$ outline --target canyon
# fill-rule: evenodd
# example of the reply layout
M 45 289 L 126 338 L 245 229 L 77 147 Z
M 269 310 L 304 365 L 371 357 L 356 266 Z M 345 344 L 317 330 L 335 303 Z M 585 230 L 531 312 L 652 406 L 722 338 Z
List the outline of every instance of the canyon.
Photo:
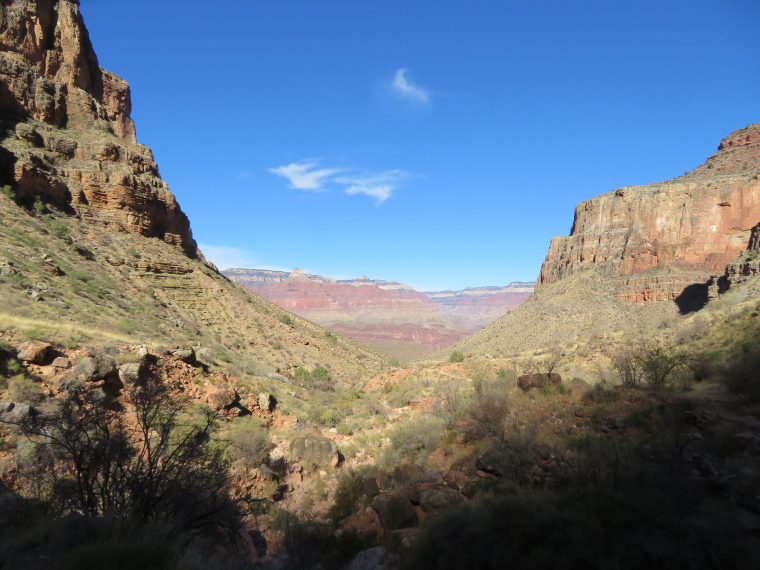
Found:
M 411 287 L 394 281 L 374 280 L 361 276 L 354 279 L 342 280 L 305 273 L 299 269 L 288 272 L 268 270 L 234 268 L 221 271 L 224 275 L 281 307 L 341 334 L 369 343 L 400 341 L 411 342 L 435 349 L 441 349 L 480 329 L 520 304 L 532 293 L 534 284 L 517 282 L 503 287 L 488 287 L 470 288 L 460 291 L 419 292 Z

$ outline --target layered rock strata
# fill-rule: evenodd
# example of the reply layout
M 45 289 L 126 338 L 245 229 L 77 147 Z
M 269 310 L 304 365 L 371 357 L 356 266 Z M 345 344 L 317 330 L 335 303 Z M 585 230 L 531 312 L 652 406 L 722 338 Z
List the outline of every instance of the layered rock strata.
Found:
M 281 307 L 329 328 L 334 331 L 364 342 L 409 341 L 437 349 L 450 345 L 495 320 L 525 300 L 533 291 L 533 283 L 514 283 L 506 287 L 486 287 L 466 289 L 462 291 L 419 292 L 411 287 L 394 281 L 374 280 L 361 276 L 354 279 L 342 280 L 305 273 L 299 269 L 288 272 L 253 269 L 227 269 L 221 273 Z
M 720 290 L 726 290 L 731 286 L 747 280 L 750 278 L 760 275 L 760 222 L 752 230 L 747 249 L 735 260 L 727 265 L 724 274 L 720 280 Z
M 620 299 L 640 302 L 670 300 L 679 296 L 688 285 L 722 273 L 727 264 L 736 259 L 747 243 L 751 229 L 760 218 L 760 123 L 732 133 L 721 142 L 717 153 L 696 169 L 674 180 L 642 186 L 625 187 L 581 203 L 576 208 L 570 236 L 553 238 L 538 279 L 539 287 L 591 267 L 600 267 L 606 274 L 632 276 L 621 279 Z M 658 271 L 667 268 L 684 269 L 690 274 L 662 276 Z
M 39 199 L 63 209 L 72 209 L 83 219 L 148 237 L 156 237 L 181 248 L 190 256 L 198 256 L 188 220 L 160 175 L 150 149 L 136 142 L 134 123 L 130 117 L 131 101 L 129 86 L 119 77 L 99 67 L 76 0 L 16 0 L 0 3 L 0 166 L 0 185 L 10 185 L 21 202 L 29 203 Z

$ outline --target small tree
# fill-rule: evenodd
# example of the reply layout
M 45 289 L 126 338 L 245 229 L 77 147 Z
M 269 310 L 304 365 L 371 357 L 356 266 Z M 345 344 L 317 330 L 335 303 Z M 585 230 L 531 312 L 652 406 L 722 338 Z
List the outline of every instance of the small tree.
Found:
M 645 379 L 656 391 L 665 386 L 673 372 L 678 369 L 686 366 L 690 361 L 690 356 L 686 351 L 669 347 L 665 347 L 658 345 L 652 345 L 642 349 L 641 353 L 638 359 Z
M 640 348 L 627 346 L 621 349 L 611 356 L 612 364 L 623 386 L 631 388 L 636 387 L 641 383 L 642 377 L 644 372 L 642 364 L 642 354 Z
M 433 413 L 444 421 L 446 429 L 454 429 L 466 405 L 466 401 L 460 381 L 452 378 L 436 383 L 433 406 Z

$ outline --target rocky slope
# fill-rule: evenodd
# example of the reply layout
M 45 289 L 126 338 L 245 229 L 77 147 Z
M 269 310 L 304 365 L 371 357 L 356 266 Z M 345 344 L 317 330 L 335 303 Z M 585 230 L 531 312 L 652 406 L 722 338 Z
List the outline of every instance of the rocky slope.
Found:
M 760 124 L 754 124 L 732 133 L 721 142 L 717 153 L 696 169 L 674 180 L 642 186 L 625 187 L 581 203 L 577 206 L 570 236 L 553 238 L 538 279 L 539 288 L 593 266 L 610 275 L 619 275 L 617 297 L 624 300 L 642 302 L 677 299 L 689 286 L 720 273 L 746 246 L 752 228 L 760 219 Z
M 148 148 L 135 142 L 135 128 L 130 116 L 130 92 L 126 82 L 99 67 L 76 1 L 64 0 L 17 1 L 0 3 L 0 186 L 4 187 L 0 202 L 0 327 L 12 336 L 17 334 L 68 343 L 118 341 L 149 345 L 156 349 L 178 344 L 207 346 L 218 355 L 215 360 L 239 378 L 260 378 L 299 367 L 328 367 L 333 378 L 357 377 L 380 363 L 380 354 L 359 342 L 331 335 L 321 327 L 298 318 L 223 278 L 197 251 L 188 220 L 163 180 Z
M 438 349 L 449 345 L 491 322 L 523 301 L 532 291 L 533 283 L 516 283 L 506 287 L 488 287 L 428 293 L 421 293 L 408 286 L 393 281 L 371 280 L 363 276 L 352 280 L 338 280 L 323 276 L 307 274 L 296 268 L 291 273 L 256 269 L 227 269 L 223 274 L 281 307 L 347 336 L 369 343 L 396 341 L 407 341 Z
M 76 0 L 20 0 L 0 4 L 0 133 L 0 185 L 10 184 L 21 201 L 43 200 L 61 209 L 75 212 L 81 219 L 148 237 L 156 237 L 179 247 L 192 257 L 198 254 L 188 221 L 160 175 L 149 148 L 136 143 L 134 123 L 130 117 L 131 103 L 129 86 L 119 77 L 99 67 Z

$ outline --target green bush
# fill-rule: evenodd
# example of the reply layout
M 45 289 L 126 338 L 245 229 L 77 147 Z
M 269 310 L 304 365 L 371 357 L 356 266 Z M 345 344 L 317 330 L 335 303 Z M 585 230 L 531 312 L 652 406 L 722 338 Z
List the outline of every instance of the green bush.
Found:
M 390 434 L 391 447 L 387 450 L 384 463 L 389 466 L 395 465 L 405 459 L 412 461 L 420 466 L 424 465 L 427 458 L 444 436 L 444 422 L 438 418 L 421 416 L 416 418 L 403 420 L 397 424 Z
M 324 367 L 318 366 L 311 372 L 312 379 L 317 382 L 329 382 L 331 379 L 329 372 Z
M 258 420 L 251 417 L 242 417 L 232 421 L 228 437 L 233 454 L 238 461 L 246 467 L 256 467 L 267 462 L 272 445 L 267 431 Z
M 33 405 L 39 404 L 44 398 L 44 393 L 42 387 L 29 378 L 19 373 L 8 381 L 8 389 L 11 399 L 15 402 L 23 403 Z
M 464 361 L 465 357 L 463 353 L 459 351 L 453 351 L 450 356 L 449 361 L 451 363 L 459 363 Z
M 4 185 L 1 189 L 0 187 L 0 192 L 12 200 L 15 201 L 17 200 L 17 194 L 13 188 L 9 185 Z
M 339 477 L 338 486 L 335 492 L 333 503 L 328 510 L 327 517 L 333 528 L 337 528 L 340 521 L 355 513 L 357 509 L 357 505 L 360 498 L 360 491 L 356 475 L 350 470 Z
M 311 381 L 312 375 L 310 371 L 303 366 L 299 366 L 299 367 L 295 369 L 293 375 L 295 379 L 301 382 L 307 382 Z
M 289 315 L 282 315 L 278 320 L 283 323 L 291 327 L 292 328 L 295 324 L 291 316 Z

